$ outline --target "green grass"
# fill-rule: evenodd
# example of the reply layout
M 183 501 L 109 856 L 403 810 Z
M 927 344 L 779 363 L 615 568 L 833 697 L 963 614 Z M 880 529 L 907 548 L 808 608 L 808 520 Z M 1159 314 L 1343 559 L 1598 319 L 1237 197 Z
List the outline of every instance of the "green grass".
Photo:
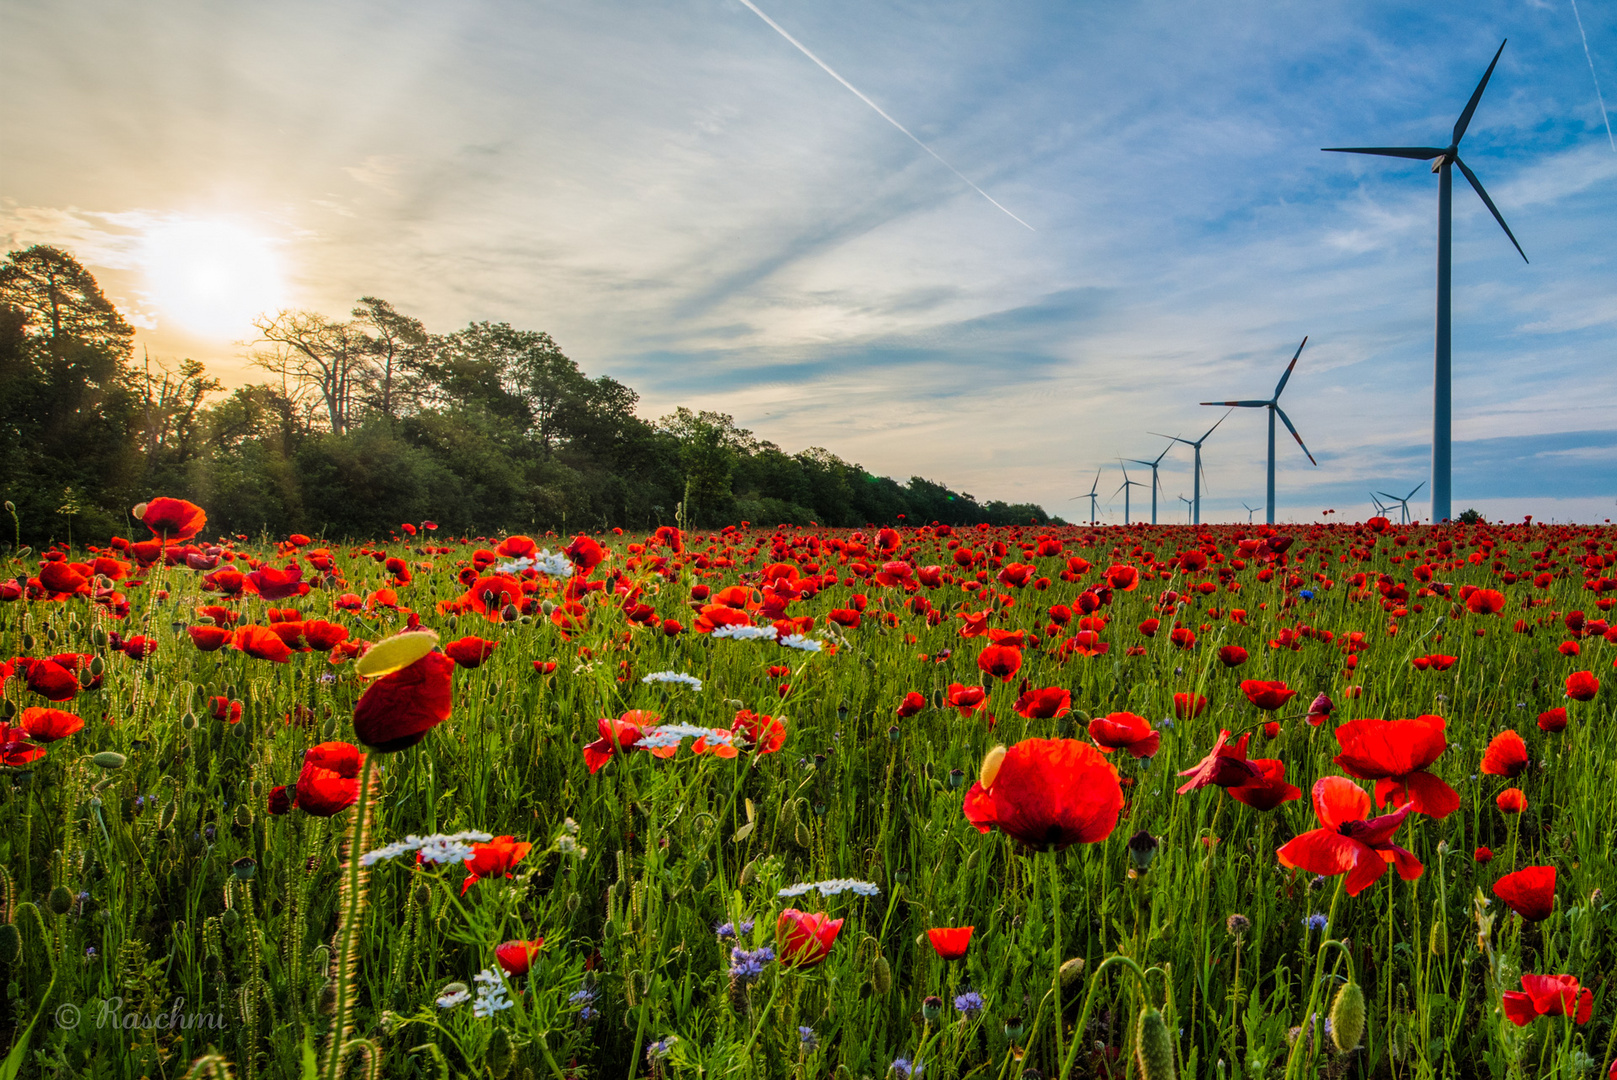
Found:
M 447 642 L 473 633 L 500 644 L 476 670 L 456 670 L 453 714 L 414 748 L 374 759 L 365 847 L 411 835 L 478 830 L 533 842 L 512 879 L 486 879 L 458 897 L 464 870 L 419 871 L 407 856 L 371 866 L 356 906 L 352 981 L 345 994 L 355 1075 L 368 1063 L 387 1076 L 886 1076 L 896 1058 L 922 1062 L 927 1080 L 1141 1075 L 1134 1052 L 1141 1011 L 1161 1009 L 1181 1076 L 1567 1077 L 1604 1067 L 1613 1054 L 1617 647 L 1597 635 L 1560 654 L 1565 613 L 1591 618 L 1617 531 L 1575 527 L 1297 528 L 1284 566 L 1234 569 L 1235 544 L 1251 527 L 959 530 L 963 545 L 1004 544 L 1052 584 L 1017 589 L 962 571 L 938 537 L 904 530 L 902 551 L 988 585 L 910 592 L 853 577 L 848 563 L 882 561 L 825 550 L 810 558 L 841 582 L 789 607 L 819 631 L 859 591 L 870 598 L 834 655 L 629 624 L 614 597 L 586 597 L 589 626 L 569 639 L 540 611 L 495 622 L 435 610 L 464 591 L 454 577 L 478 546 L 452 541 L 448 555 L 378 547 L 432 566 L 397 595 Z M 0 778 L 0 1048 L 12 1045 L 19 1076 L 175 1077 L 227 1068 L 239 1077 L 300 1077 L 326 1058 L 337 996 L 340 888 L 355 810 L 330 818 L 266 813 L 270 787 L 295 782 L 304 750 L 320 740 L 353 740 L 354 664 L 332 665 L 319 652 L 275 664 L 191 645 L 203 574 L 155 568 L 125 620 L 82 597 L 0 604 L 0 658 L 76 651 L 102 656 L 101 687 L 60 706 L 85 719 L 85 730 Z M 1462 796 L 1461 810 L 1440 821 L 1413 814 L 1398 832 L 1426 872 L 1408 882 L 1391 873 L 1355 899 L 1337 883 L 1283 868 L 1274 851 L 1316 823 L 1306 793 L 1317 778 L 1339 774 L 1334 727 L 1340 720 L 1439 713 L 1450 745 L 1431 768 Z M 1164 729 L 1160 753 L 1148 762 L 1113 754 L 1128 799 L 1123 818 L 1104 841 L 1029 854 L 999 832 L 981 835 L 960 807 L 985 752 L 1032 736 L 1087 739 L 1087 720 L 1116 710 L 1146 715 Z M 1255 732 L 1252 755 L 1282 759 L 1305 798 L 1259 814 L 1214 787 L 1176 796 L 1176 773 L 1201 759 L 1221 729 L 1254 730 L 1269 716 L 1248 703 L 1242 678 L 1281 679 L 1300 692 L 1272 742 Z M 587 774 L 580 746 L 596 737 L 596 719 L 648 708 L 669 721 L 728 728 L 738 707 L 787 718 L 780 752 L 722 758 L 630 752 Z M 698 582 L 717 590 L 776 561 L 774 532 L 696 535 L 663 574 L 626 566 L 640 537 L 602 537 L 614 549 L 593 577 L 617 571 L 689 632 Z M 1107 655 L 1057 661 L 1048 608 L 1072 604 L 1113 563 L 1166 563 L 1198 536 L 1221 556 L 1207 571 L 1148 579 L 1102 608 Z M 784 906 L 846 920 L 826 962 L 735 987 L 714 925 L 755 921 L 746 947 L 769 945 Z M 1011 683 L 988 681 L 993 729 L 938 703 L 949 683 L 986 679 L 974 661 L 986 638 L 961 638 L 961 610 L 982 611 L 985 597 L 1012 596 L 988 624 L 1046 638 Z M 226 604 L 264 623 L 264 608 L 294 606 L 372 641 L 406 624 L 396 611 L 360 616 L 334 608 L 338 593 L 384 586 L 381 564 L 332 547 L 344 578 L 298 600 Z M 1573 974 L 1595 990 L 1592 1022 L 1513 1025 L 1499 1008 L 1521 973 Z M 514 1007 L 484 1019 L 433 1000 L 493 965 L 500 942 L 544 937 L 529 975 L 510 980 Z M 1312 1009 L 1322 1023 L 1350 966 L 1364 990 L 1367 1020 L 1361 1049 L 1287 1037 Z M 1552 864 L 1558 871 L 1555 913 L 1526 924 L 1492 896 L 1491 883 L 1511 869 Z M 1513 782 L 1476 774 L 1487 741 L 1512 728 L 1527 740 L 1533 767 Z M 1020 681 L 1071 690 L 1073 711 L 1028 721 L 1013 711 Z M 880 894 L 777 899 L 781 887 L 853 878 Z M 963 962 L 943 963 L 924 930 L 974 925 Z M 1509 604 L 1501 616 L 1474 616 L 1457 602 L 1465 584 L 1501 589 Z M 1174 614 L 1157 606 L 1164 588 L 1188 593 L 1178 616 L 1198 643 L 1181 650 L 1168 639 Z M 144 662 L 106 646 L 106 634 L 144 632 L 159 642 Z M 110 1016 L 150 1018 L 172 1010 L 210 1026 L 114 1028 Z M 1586 669 L 1605 684 L 1593 702 L 1563 700 L 1564 678 Z M 1143 829 L 1161 841 L 1143 873 L 1131 870 L 1127 839 Z M 1305 637 L 1298 648 L 1270 647 L 1282 626 L 1331 631 L 1337 643 Z M 215 693 L 244 702 L 239 725 L 214 721 L 205 703 Z M 1204 693 L 1206 713 L 1169 724 L 1175 693 Z M 1332 721 L 1309 727 L 1299 714 L 1320 691 L 1336 701 Z M 5 685 L 6 712 L 44 703 L 16 675 Z M 651 672 L 694 674 L 701 691 L 645 685 Z M 1528 809 L 1509 818 L 1493 802 L 1506 785 L 1526 792 Z M 1567 705 L 1571 724 L 1544 734 L 1539 712 Z M 1435 595 L 1411 575 L 1427 563 L 1452 596 Z M 1415 656 L 1458 657 L 1451 670 L 1417 672 Z M 968 987 L 986 1004 L 973 1019 L 952 1007 Z M 1378 575 L 1404 583 L 1409 600 L 1384 602 Z M 1216 652 L 1240 644 L 1251 660 L 1229 671 Z M 945 614 L 938 626 L 908 605 L 923 596 Z M 1050 535 L 1063 547 L 1044 557 L 1019 549 Z M 1366 635 L 1351 673 L 1340 640 Z M 7 574 L 38 575 L 37 559 L 10 559 Z M 786 542 L 851 534 L 787 529 Z M 104 770 L 90 756 L 110 749 L 128 757 Z M 1304 928 L 1310 914 L 1333 913 L 1323 933 Z M 1069 581 L 1066 557 L 1095 565 Z M 900 719 L 907 691 L 927 707 Z M 1149 616 L 1164 624 L 1153 638 L 1136 626 Z

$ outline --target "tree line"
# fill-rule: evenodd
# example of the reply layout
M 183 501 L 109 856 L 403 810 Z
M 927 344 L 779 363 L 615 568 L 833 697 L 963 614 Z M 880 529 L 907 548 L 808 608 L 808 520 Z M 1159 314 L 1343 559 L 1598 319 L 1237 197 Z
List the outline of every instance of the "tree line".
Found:
M 136 358 L 131 327 L 81 264 L 60 248 L 37 246 L 9 253 L 0 269 L 0 483 L 21 543 L 102 539 L 128 530 L 127 508 L 156 493 L 183 497 L 208 508 L 211 530 L 356 538 L 385 535 L 402 522 L 430 519 L 457 533 L 753 523 L 848 526 L 899 521 L 1006 524 L 1051 521 L 1039 506 L 985 501 L 917 476 L 902 485 L 816 446 L 793 454 L 737 425 L 728 414 L 682 408 L 653 422 L 638 417 L 636 391 L 606 375 L 590 379 L 547 333 L 483 321 L 440 335 L 380 297 L 362 297 L 344 320 L 309 311 L 284 311 L 258 319 L 250 358 L 263 379 L 229 391 L 198 362 Z

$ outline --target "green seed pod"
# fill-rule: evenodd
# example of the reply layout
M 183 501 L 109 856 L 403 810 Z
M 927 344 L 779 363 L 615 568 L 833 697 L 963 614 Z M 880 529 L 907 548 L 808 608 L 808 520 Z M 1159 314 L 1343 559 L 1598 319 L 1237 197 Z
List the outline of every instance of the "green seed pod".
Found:
M 891 990 L 892 982 L 892 973 L 890 964 L 884 956 L 878 956 L 874 964 L 872 983 L 877 993 L 885 995 Z
M 122 754 L 112 751 L 101 751 L 92 756 L 91 760 L 93 764 L 107 771 L 115 771 L 122 768 L 127 763 L 127 758 Z
M 105 670 L 105 664 L 102 657 L 98 656 L 91 659 L 89 666 L 89 672 L 92 677 L 101 677 Z
M 1174 1055 L 1171 1035 L 1160 1012 L 1147 1006 L 1141 1013 L 1138 1025 L 1136 1054 L 1137 1062 L 1143 1080 L 1173 1080 L 1175 1073 Z
M 14 717 L 18 711 L 18 705 L 13 701 L 7 699 L 0 703 L 0 712 L 8 719 Z
M 59 634 L 55 626 L 47 623 L 44 629 L 44 633 L 47 641 L 54 643 L 59 639 Z
M 25 633 L 22 638 L 23 647 L 25 651 L 33 651 L 36 647 L 36 640 L 31 633 Z
M 239 803 L 234 812 L 234 822 L 238 827 L 247 828 L 253 824 L 254 816 L 252 808 L 246 803 Z
M 1349 982 L 1340 989 L 1330 1012 L 1332 1040 L 1340 1053 L 1346 1053 L 1358 1047 L 1365 1027 L 1366 1009 L 1363 992 L 1357 983 Z
M 97 647 L 105 647 L 108 643 L 109 638 L 107 633 L 102 627 L 96 627 L 92 629 L 90 637 L 93 645 Z
M 811 847 L 813 838 L 812 833 L 805 823 L 798 822 L 795 832 L 795 841 L 800 847 L 807 848 Z
M 1448 946 L 1447 927 L 1442 921 L 1433 923 L 1429 939 L 1429 949 L 1432 956 L 1447 956 Z
M 240 914 L 234 907 L 225 909 L 221 916 L 221 923 L 226 929 L 233 928 L 240 920 Z
M 188 711 L 181 716 L 181 727 L 185 730 L 194 730 L 198 723 L 196 716 L 192 712 Z
M 503 1027 L 496 1027 L 485 1054 L 484 1064 L 495 1080 L 503 1080 L 510 1072 L 514 1059 L 514 1049 L 507 1029 Z
M 47 906 L 52 913 L 58 915 L 65 915 L 71 910 L 73 899 L 71 892 L 65 886 L 55 886 L 48 895 Z
M 249 788 L 252 798 L 256 801 L 263 797 L 263 790 L 262 781 L 255 778 L 250 783 Z
M 177 804 L 176 800 L 170 800 L 161 806 L 158 817 L 158 825 L 160 829 L 168 829 L 172 824 L 177 812 Z
M 11 923 L 0 923 L 0 964 L 10 964 L 15 962 L 21 953 L 21 936 L 16 926 Z
M 757 865 L 758 859 L 755 858 L 744 866 L 740 876 L 739 883 L 744 886 L 752 884 L 757 875 Z
M 1085 965 L 1085 958 L 1075 957 L 1064 962 L 1059 969 L 1059 973 L 1063 991 L 1070 990 L 1080 982 Z

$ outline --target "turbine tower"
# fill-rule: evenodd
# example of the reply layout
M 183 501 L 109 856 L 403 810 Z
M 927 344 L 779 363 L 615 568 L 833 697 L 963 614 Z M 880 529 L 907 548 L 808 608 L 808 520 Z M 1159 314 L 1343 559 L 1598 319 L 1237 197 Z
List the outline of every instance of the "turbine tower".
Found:
M 1306 335 L 1277 384 L 1272 397 L 1267 400 L 1235 400 L 1216 402 L 1202 402 L 1201 405 L 1222 405 L 1234 407 L 1266 408 L 1268 412 L 1268 445 L 1266 522 L 1272 525 L 1275 520 L 1276 499 L 1275 492 L 1275 419 L 1277 414 L 1313 464 L 1317 467 L 1317 463 L 1302 441 L 1295 427 L 1278 404 L 1278 400 L 1294 369 L 1307 340 Z
M 1162 459 L 1172 448 L 1171 441 L 1156 460 L 1149 461 L 1138 459 L 1125 459 L 1131 463 L 1145 465 L 1151 469 L 1153 479 L 1151 485 L 1152 508 L 1151 521 L 1153 525 L 1157 525 L 1157 497 L 1160 486 L 1160 480 L 1158 474 L 1158 467 Z
M 1098 467 L 1095 479 L 1090 492 L 1073 497 L 1071 501 L 1075 501 L 1079 499 L 1088 498 L 1091 502 L 1091 515 L 1089 523 L 1093 527 L 1096 523 L 1096 501 L 1098 498 L 1098 482 L 1102 471 Z
M 1457 166 L 1495 218 L 1526 263 L 1526 255 L 1473 171 L 1459 158 L 1458 148 L 1504 47 L 1503 42 L 1453 128 L 1450 144 L 1446 147 L 1365 147 L 1323 148 L 1328 151 L 1435 161 L 1431 171 L 1439 175 L 1437 285 L 1434 366 L 1434 388 L 1431 492 L 1433 523 L 1451 518 L 1451 431 L 1452 425 L 1451 364 L 1451 316 L 1452 166 Z
M 1204 476 L 1201 460 L 1201 446 L 1231 412 L 1227 412 L 1201 438 L 1193 441 L 1184 439 L 1178 436 L 1170 436 L 1160 433 L 1150 432 L 1152 434 L 1191 446 L 1194 450 L 1193 477 L 1192 524 L 1200 525 L 1201 482 Z
M 1120 465 L 1125 479 L 1119 489 L 1125 496 L 1125 526 L 1131 524 L 1130 511 L 1130 493 L 1129 489 L 1133 486 L 1146 486 L 1139 482 L 1131 480 L 1128 476 L 1125 465 L 1121 464 L 1122 460 L 1120 458 Z M 1118 492 L 1114 491 L 1113 496 Z
M 1424 480 L 1404 497 L 1400 497 L 1383 492 L 1375 493 L 1389 500 L 1388 506 L 1395 502 L 1399 504 L 1401 509 L 1401 524 L 1408 524 L 1410 520 L 1408 505 L 1409 500 L 1417 493 L 1420 487 L 1426 485 Z

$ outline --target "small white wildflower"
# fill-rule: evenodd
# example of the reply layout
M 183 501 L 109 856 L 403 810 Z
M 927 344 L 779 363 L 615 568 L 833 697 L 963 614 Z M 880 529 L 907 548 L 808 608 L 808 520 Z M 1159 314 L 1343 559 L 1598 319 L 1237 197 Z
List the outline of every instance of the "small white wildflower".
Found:
M 725 625 L 715 629 L 711 634 L 715 639 L 726 638 L 738 640 L 755 640 L 759 639 L 774 640 L 778 637 L 778 631 L 773 625 L 760 627 L 748 625 Z
M 647 730 L 642 737 L 634 745 L 636 749 L 656 749 L 679 745 L 686 738 L 706 739 L 710 745 L 731 745 L 731 736 L 729 732 L 687 724 L 667 723 Z
M 499 972 L 492 967 L 478 973 L 473 979 L 477 984 L 477 999 L 473 1004 L 473 1014 L 479 1018 L 487 1018 L 499 1011 L 513 1007 L 514 1003 L 509 998 L 505 983 Z
M 436 998 L 436 1004 L 440 1009 L 447 1010 L 455 1007 L 471 999 L 471 992 L 462 984 L 455 984 L 455 988 L 446 988 L 446 992 Z
M 656 683 L 673 683 L 687 686 L 699 693 L 703 688 L 702 680 L 692 675 L 673 671 L 664 671 L 647 674 L 642 678 L 642 682 L 647 684 Z
M 829 879 L 817 882 L 802 883 L 781 889 L 776 896 L 786 898 L 802 896 L 811 891 L 816 891 L 823 897 L 829 897 L 845 892 L 851 892 L 863 896 L 874 896 L 880 894 L 880 888 L 875 884 L 855 879 Z
M 802 636 L 804 635 L 794 633 L 780 639 L 778 643 L 784 646 L 808 652 L 818 652 L 823 650 L 823 644 L 819 641 Z
M 491 841 L 492 834 L 474 830 L 452 834 L 434 834 L 424 837 L 412 834 L 400 840 L 363 854 L 360 860 L 362 866 L 369 867 L 380 861 L 394 858 L 412 851 L 421 851 L 423 862 L 442 863 L 462 863 L 474 853 L 470 843 Z

